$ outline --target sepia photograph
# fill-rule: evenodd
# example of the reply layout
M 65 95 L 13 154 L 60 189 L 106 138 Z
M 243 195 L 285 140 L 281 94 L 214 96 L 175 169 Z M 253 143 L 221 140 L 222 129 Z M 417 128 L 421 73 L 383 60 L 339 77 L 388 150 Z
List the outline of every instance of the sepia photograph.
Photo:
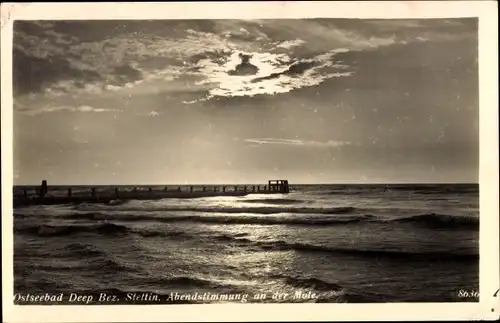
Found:
M 22 307 L 45 305 L 141 305 L 262 304 L 457 303 L 480 304 L 480 226 L 486 215 L 498 225 L 498 212 L 487 213 L 480 204 L 480 124 L 479 17 L 383 18 L 303 17 L 277 18 L 79 19 L 21 19 L 12 21 L 12 134 L 12 182 L 2 190 L 9 190 L 13 224 L 2 231 L 12 230 L 12 291 L 6 302 Z

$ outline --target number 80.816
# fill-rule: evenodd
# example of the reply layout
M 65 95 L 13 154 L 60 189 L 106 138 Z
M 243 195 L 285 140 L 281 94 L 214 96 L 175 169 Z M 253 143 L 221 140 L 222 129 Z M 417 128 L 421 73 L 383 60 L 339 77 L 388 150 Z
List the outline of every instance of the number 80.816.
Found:
M 458 292 L 458 297 L 463 298 L 479 298 L 479 293 L 478 291 L 470 290 L 463 290 L 463 289 Z

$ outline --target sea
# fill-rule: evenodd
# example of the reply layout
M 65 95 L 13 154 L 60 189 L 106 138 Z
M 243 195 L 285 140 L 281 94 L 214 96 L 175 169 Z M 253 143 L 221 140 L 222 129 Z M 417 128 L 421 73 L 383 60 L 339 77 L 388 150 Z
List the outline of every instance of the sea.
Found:
M 187 303 L 263 302 L 379 303 L 384 302 L 478 302 L 479 277 L 479 184 L 393 184 L 389 185 L 297 185 L 287 194 L 251 194 L 241 197 L 216 197 L 150 200 L 113 201 L 106 204 L 91 203 L 19 207 L 14 210 L 14 290 L 15 294 L 104 293 L 122 295 L 187 295 L 182 299 Z

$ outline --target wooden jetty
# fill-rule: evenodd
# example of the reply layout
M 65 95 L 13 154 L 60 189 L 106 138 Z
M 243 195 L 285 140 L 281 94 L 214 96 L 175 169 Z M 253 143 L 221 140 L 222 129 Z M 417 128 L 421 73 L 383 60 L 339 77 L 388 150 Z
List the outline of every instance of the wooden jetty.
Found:
M 47 181 L 43 180 L 41 185 L 37 187 L 24 187 L 15 192 L 13 203 L 15 207 L 34 205 L 74 204 L 83 203 L 111 203 L 118 200 L 122 201 L 127 200 L 155 200 L 169 198 L 196 198 L 222 196 L 243 196 L 251 194 L 289 194 L 290 188 L 287 180 L 269 180 L 267 185 L 218 185 L 164 186 L 121 186 L 117 187 L 107 186 L 85 186 L 80 187 L 76 186 L 70 187 L 66 186 L 62 189 L 57 186 L 51 188 L 47 185 Z

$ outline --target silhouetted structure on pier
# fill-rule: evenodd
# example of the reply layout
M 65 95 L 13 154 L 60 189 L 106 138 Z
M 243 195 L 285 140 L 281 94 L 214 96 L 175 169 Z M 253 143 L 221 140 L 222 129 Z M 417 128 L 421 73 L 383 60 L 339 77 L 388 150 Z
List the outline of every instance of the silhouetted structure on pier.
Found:
M 273 191 L 281 193 L 289 193 L 289 188 L 288 181 L 286 180 L 270 180 L 268 183 L 269 188 L 272 192 Z

